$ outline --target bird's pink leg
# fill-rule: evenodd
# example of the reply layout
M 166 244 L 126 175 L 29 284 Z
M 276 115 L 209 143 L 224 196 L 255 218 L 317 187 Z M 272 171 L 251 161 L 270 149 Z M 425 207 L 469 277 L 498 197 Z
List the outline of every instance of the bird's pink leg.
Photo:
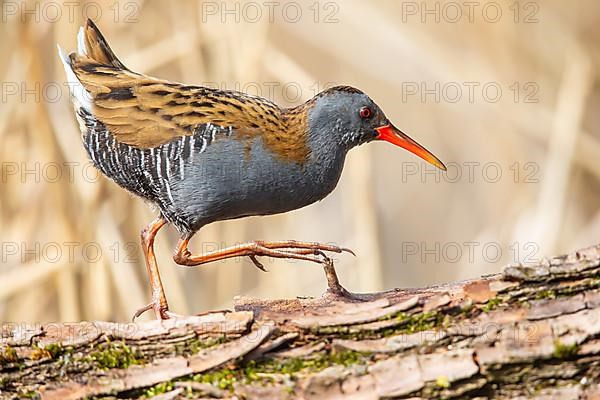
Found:
M 322 256 L 324 251 L 339 253 L 346 251 L 354 254 L 351 250 L 332 245 L 316 243 L 293 241 L 294 240 L 286 241 L 270 242 L 256 241 L 234 246 L 200 255 L 192 255 L 188 248 L 189 239 L 181 239 L 178 244 L 174 256 L 174 261 L 178 264 L 188 266 L 195 266 L 230 258 L 248 256 L 254 261 L 256 257 L 265 256 L 288 259 L 296 259 L 315 262 L 321 264 L 324 260 L 309 255 Z
M 162 283 L 156 260 L 153 246 L 155 237 L 158 232 L 167 222 L 162 217 L 158 217 L 141 231 L 141 241 L 145 257 L 146 265 L 152 291 L 152 302 L 135 312 L 133 319 L 135 319 L 147 311 L 154 310 L 156 317 L 163 320 L 172 317 L 168 309 L 168 305 Z
M 173 258 L 177 264 L 188 266 L 196 266 L 225 259 L 244 256 L 248 256 L 259 269 L 266 270 L 262 264 L 258 261 L 257 257 L 268 256 L 276 258 L 305 260 L 323 265 L 327 280 L 330 294 L 338 297 L 353 298 L 352 294 L 342 287 L 338 279 L 332 260 L 323 253 L 330 252 L 340 253 L 345 251 L 355 255 L 350 249 L 342 248 L 336 246 L 317 243 L 293 241 L 294 240 L 272 242 L 256 241 L 199 255 L 192 255 L 188 248 L 189 239 L 180 239 Z

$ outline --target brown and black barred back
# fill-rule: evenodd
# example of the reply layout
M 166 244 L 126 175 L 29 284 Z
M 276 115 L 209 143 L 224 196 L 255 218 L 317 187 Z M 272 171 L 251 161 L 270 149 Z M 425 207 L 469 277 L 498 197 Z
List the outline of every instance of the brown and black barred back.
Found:
M 226 128 L 232 128 L 238 137 L 251 139 L 260 135 L 269 149 L 282 158 L 301 163 L 306 160 L 309 150 L 306 144 L 307 115 L 301 108 L 283 109 L 266 99 L 241 93 L 180 84 L 154 78 L 131 72 L 116 58 L 93 23 L 89 20 L 84 29 L 85 52 L 70 53 L 68 61 L 71 69 L 85 90 L 90 94 L 91 112 L 115 137 L 118 142 L 141 148 L 152 148 L 167 143 L 177 137 L 192 135 L 197 126 L 209 123 Z

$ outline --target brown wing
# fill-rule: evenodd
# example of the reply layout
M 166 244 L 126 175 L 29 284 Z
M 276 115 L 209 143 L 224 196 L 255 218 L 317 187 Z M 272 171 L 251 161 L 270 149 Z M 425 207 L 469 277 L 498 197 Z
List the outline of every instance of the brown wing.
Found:
M 282 157 L 297 160 L 305 159 L 308 153 L 306 142 L 306 113 L 284 110 L 266 99 L 232 91 L 224 91 L 203 87 L 185 85 L 142 75 L 130 71 L 118 60 L 93 22 L 89 21 L 79 34 L 79 52 L 70 54 L 67 61 L 70 68 L 89 96 L 89 112 L 102 123 L 119 142 L 142 148 L 152 148 L 168 142 L 177 137 L 193 134 L 195 127 L 210 124 L 232 129 L 242 138 L 251 138 L 261 134 L 266 145 Z

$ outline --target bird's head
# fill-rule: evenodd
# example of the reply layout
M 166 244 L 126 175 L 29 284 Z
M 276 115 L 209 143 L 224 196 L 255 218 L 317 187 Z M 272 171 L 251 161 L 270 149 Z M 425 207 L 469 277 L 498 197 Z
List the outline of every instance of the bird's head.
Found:
M 446 170 L 444 164 L 430 152 L 393 125 L 380 108 L 369 96 L 357 89 L 345 86 L 337 86 L 320 93 L 311 100 L 308 115 L 309 132 L 311 132 L 312 140 L 318 145 L 332 145 L 337 146 L 346 151 L 361 144 L 373 141 L 386 141 L 409 151 L 442 170 Z

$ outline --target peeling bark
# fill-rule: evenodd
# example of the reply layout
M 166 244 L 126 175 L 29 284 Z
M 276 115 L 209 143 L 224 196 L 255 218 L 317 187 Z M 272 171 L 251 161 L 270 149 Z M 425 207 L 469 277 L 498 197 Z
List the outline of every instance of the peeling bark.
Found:
M 395 398 L 538 398 L 585 399 L 600 398 L 600 245 L 545 261 L 537 265 L 510 265 L 503 273 L 474 280 L 413 290 L 395 290 L 362 296 L 364 301 L 345 302 L 327 296 L 317 299 L 268 300 L 236 298 L 235 311 L 161 322 L 134 324 L 114 324 L 106 322 L 87 322 L 29 327 L 4 324 L 0 346 L 0 397 L 56 399 L 152 397 L 158 399 L 195 398 L 241 398 L 306 399 L 341 398 L 364 399 Z

